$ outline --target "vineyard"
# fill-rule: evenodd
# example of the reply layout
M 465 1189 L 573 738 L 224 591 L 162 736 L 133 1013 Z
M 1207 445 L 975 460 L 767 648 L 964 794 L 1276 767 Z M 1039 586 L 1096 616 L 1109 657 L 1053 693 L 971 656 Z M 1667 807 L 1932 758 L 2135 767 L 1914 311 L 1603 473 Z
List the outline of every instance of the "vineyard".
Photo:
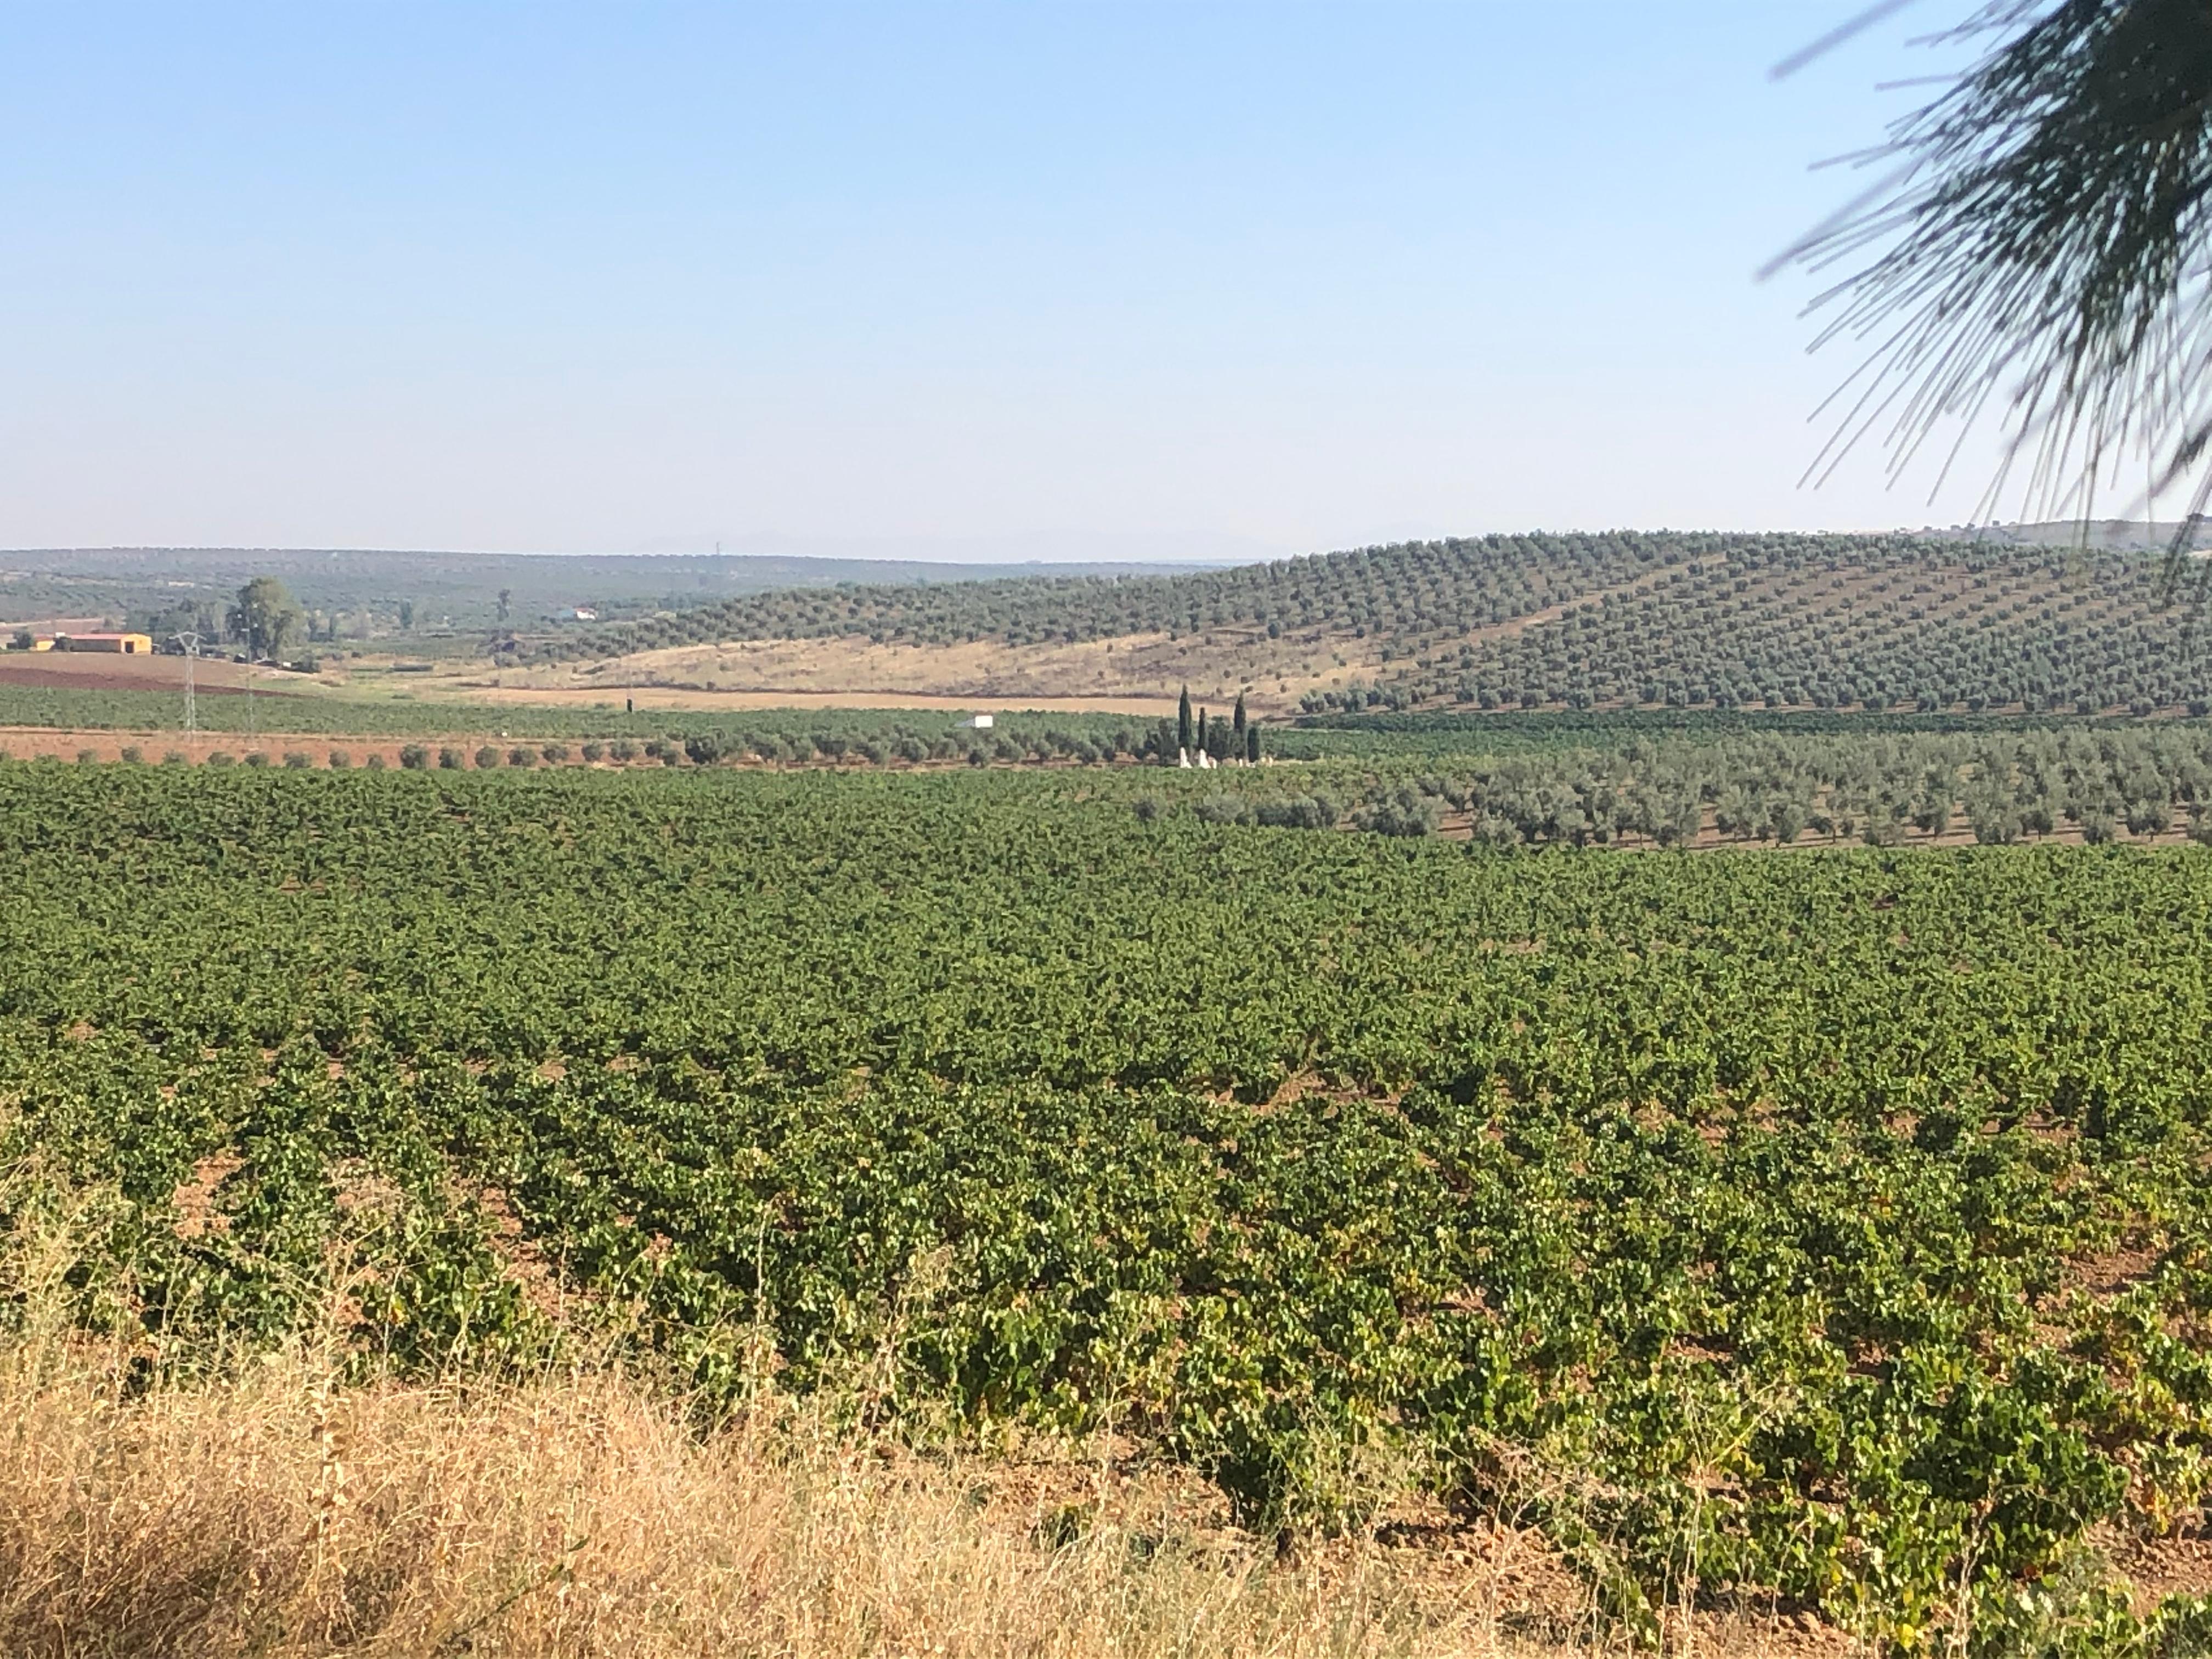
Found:
M 0 1018 L 0 1199 L 16 1240 L 64 1208 L 87 1231 L 67 1285 L 75 1321 L 130 1344 L 148 1377 L 191 1375 L 334 1318 L 359 1370 L 502 1371 L 611 1345 L 713 1413 L 765 1387 L 835 1401 L 878 1432 L 986 1444 L 1000 1433 L 1112 1434 L 1206 1474 L 1250 1529 L 1289 1539 L 1360 1524 L 1407 1490 L 1540 1530 L 1631 1634 L 1684 1600 L 1769 1597 L 1897 1651 L 2185 1654 L 2212 1630 L 2172 1551 L 2199 1527 L 2212 1469 L 2212 1231 L 2203 1060 L 2212 1012 L 2212 864 L 2194 848 L 2048 846 L 1673 858 L 1295 829 L 1199 811 L 1212 782 L 1146 770 L 349 772 L 0 764 L 0 853 L 13 877 Z

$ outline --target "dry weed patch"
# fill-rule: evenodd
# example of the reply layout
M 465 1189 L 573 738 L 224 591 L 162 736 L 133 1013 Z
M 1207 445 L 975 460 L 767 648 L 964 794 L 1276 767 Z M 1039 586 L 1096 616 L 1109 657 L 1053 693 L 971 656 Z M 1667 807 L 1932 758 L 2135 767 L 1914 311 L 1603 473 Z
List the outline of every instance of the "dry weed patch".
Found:
M 299 1352 L 252 1362 L 227 1381 L 130 1392 L 128 1368 L 82 1348 L 29 1341 L 0 1358 L 0 1651 L 26 1656 L 404 1654 L 914 1656 L 1450 1655 L 1600 1651 L 1616 1641 L 1532 1536 L 1430 1518 L 1285 1555 L 1230 1528 L 1205 1489 L 1170 1468 L 1053 1453 L 931 1456 L 837 1433 L 787 1407 L 702 1435 L 666 1401 L 611 1371 L 591 1371 L 513 1385 L 343 1385 Z M 1793 1624 L 1712 1620 L 1698 1645 L 1749 1654 L 1821 1643 Z

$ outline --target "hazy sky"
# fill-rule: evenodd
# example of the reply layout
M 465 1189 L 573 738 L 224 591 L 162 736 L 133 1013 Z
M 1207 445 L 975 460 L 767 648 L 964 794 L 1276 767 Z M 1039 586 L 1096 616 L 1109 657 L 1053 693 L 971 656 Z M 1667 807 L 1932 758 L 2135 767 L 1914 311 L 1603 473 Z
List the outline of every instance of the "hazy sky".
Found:
M 1915 95 L 1873 83 L 1933 68 L 1906 37 L 1964 9 L 1940 1 L 1778 86 L 1768 66 L 1857 9 L 1862 0 L 1528 0 L 899 4 L 196 3 L 7 5 L 0 28 L 0 545 L 240 544 L 595 550 L 769 546 L 1038 557 L 1313 550 L 1419 534 L 1614 526 L 1880 527 L 1970 516 L 1974 487 L 1928 504 L 1928 469 L 1890 491 L 1872 452 L 1818 492 L 1797 488 L 1820 430 L 1807 420 L 1850 359 L 1806 356 L 1805 278 L 1754 283 L 1755 269 L 1854 188 L 1808 162 L 1867 143 Z

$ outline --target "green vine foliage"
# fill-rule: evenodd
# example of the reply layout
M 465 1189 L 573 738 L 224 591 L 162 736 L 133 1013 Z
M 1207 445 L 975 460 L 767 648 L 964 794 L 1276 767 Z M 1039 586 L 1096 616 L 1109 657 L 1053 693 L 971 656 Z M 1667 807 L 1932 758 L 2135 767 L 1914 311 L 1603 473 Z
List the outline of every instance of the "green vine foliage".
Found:
M 2139 1615 L 2102 1551 L 2200 1525 L 2212 1471 L 2212 1210 L 2205 1194 L 2212 866 L 2197 848 L 2057 846 L 1665 856 L 1561 849 L 1505 856 L 1478 845 L 1135 813 L 1091 773 L 346 772 L 0 766 L 0 859 L 10 883 L 0 1018 L 0 1217 L 17 1256 L 64 1191 L 82 1194 L 71 1316 L 120 1334 L 155 1373 L 313 1334 L 344 1345 L 362 1370 L 521 1366 L 588 1344 L 665 1370 L 711 1415 L 761 1384 L 829 1395 L 885 1431 L 1132 1433 L 1209 1473 L 1251 1526 L 1288 1532 L 1355 1523 L 1409 1483 L 1545 1528 L 1633 1628 L 1683 1595 L 1779 1596 L 1905 1652 L 1968 1636 L 1986 1652 L 2184 1653 L 2212 1620 L 2187 1603 Z M 0 1317 L 30 1316 L 18 1275 Z

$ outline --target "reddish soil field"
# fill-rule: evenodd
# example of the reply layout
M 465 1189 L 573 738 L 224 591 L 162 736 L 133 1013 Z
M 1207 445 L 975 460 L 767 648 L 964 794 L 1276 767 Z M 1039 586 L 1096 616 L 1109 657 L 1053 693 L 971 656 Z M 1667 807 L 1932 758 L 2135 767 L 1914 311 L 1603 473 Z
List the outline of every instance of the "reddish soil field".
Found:
M 125 673 L 46 671 L 35 666 L 0 663 L 0 684 L 36 688 L 132 691 L 173 689 L 145 678 Z M 216 696 L 243 695 L 245 688 L 237 684 L 214 683 L 206 678 L 196 679 L 195 694 Z M 270 696 L 296 695 L 280 692 L 264 692 Z M 173 686 L 180 691 L 182 682 L 179 677 Z
M 185 660 L 178 657 L 122 655 L 107 653 L 49 652 L 0 653 L 0 684 L 40 688 L 115 690 L 182 690 Z M 197 692 L 218 693 L 242 690 L 247 684 L 248 669 L 225 659 L 202 659 L 196 668 L 195 683 Z M 270 684 L 264 674 L 254 676 L 252 683 L 257 691 Z M 268 695 L 297 695 L 281 685 Z

